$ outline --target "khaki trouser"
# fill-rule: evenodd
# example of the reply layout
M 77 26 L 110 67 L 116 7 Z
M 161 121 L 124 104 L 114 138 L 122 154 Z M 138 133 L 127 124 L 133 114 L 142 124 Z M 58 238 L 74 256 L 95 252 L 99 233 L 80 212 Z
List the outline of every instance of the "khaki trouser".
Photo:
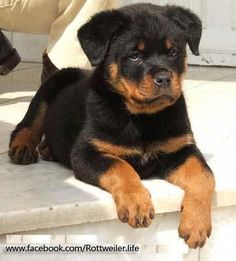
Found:
M 52 62 L 57 68 L 70 67 L 89 67 L 89 63 L 84 53 L 81 48 L 77 38 L 77 29 L 83 24 L 95 13 L 103 10 L 117 7 L 119 0 L 0 0 L 0 28 L 4 30 L 9 31 L 38 34 L 49 34 L 47 49 L 48 55 Z

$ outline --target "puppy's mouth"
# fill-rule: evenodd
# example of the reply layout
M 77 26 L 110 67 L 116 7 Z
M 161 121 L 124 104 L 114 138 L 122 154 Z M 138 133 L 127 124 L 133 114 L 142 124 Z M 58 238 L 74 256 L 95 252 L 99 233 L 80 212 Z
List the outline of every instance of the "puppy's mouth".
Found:
M 164 84 L 160 85 L 156 84 L 152 77 L 148 76 L 147 76 L 145 80 L 135 87 L 134 91 L 130 92 L 130 98 L 129 96 L 130 101 L 134 104 L 141 105 L 153 105 L 165 102 L 169 103 L 173 103 L 176 99 L 175 87 L 172 82 L 170 78 L 168 84 Z
M 170 102 L 174 102 L 175 100 L 175 99 L 172 95 L 168 94 L 161 94 L 163 95 L 159 95 L 154 97 L 145 98 L 141 99 L 134 97 L 131 98 L 131 100 L 135 103 L 137 103 L 141 105 L 141 104 L 144 105 L 146 104 L 147 105 L 156 103 L 166 101 Z

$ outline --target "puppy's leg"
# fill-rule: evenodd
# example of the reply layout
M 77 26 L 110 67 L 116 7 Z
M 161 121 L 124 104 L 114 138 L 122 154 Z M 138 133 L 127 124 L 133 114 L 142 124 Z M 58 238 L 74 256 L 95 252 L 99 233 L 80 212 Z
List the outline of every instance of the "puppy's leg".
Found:
M 154 211 L 151 200 L 150 194 L 147 190 L 142 184 L 138 175 L 132 167 L 125 161 L 120 159 L 116 159 L 112 166 L 100 176 L 99 181 L 100 186 L 105 189 L 111 193 L 116 204 L 119 219 L 123 222 L 128 222 L 129 225 L 135 228 L 140 227 L 147 227 L 151 224 L 151 220 L 154 216 Z
M 187 156 L 183 164 L 182 164 L 175 169 L 171 171 L 167 178 L 168 181 L 180 187 L 185 191 L 185 195 L 182 204 L 180 220 L 179 233 L 180 237 L 183 238 L 190 248 L 202 247 L 207 239 L 210 235 L 211 231 L 211 202 L 212 196 L 214 189 L 215 184 L 214 180 L 214 176 L 203 158 L 196 149 L 196 153 L 190 154 Z
M 98 152 L 92 150 L 91 148 L 86 148 L 88 149 L 74 151 L 72 154 L 72 166 L 77 178 L 87 183 L 97 185 L 111 193 L 115 202 L 119 219 L 123 222 L 127 222 L 132 228 L 144 227 L 148 227 L 154 217 L 154 209 L 151 200 L 150 194 L 146 188 L 142 184 L 138 175 L 131 165 L 128 164 L 125 160 L 109 155 L 103 155 Z
M 9 147 L 9 152 L 8 154 L 12 161 L 18 164 L 28 164 L 37 162 L 38 158 L 38 152 L 36 151 L 36 147 L 39 143 L 41 139 L 43 133 L 43 129 L 45 116 L 47 109 L 47 104 L 40 95 L 36 95 L 32 100 L 29 107 L 27 112 L 23 120 L 18 124 L 14 130 L 11 135 Z
M 56 73 L 50 78 L 43 83 L 32 100 L 30 104 L 26 114 L 22 121 L 17 125 L 15 129 L 12 133 L 10 138 L 9 151 L 9 156 L 14 163 L 21 164 L 28 164 L 37 162 L 38 158 L 38 153 L 36 149 L 37 145 L 40 143 L 44 130 L 44 122 L 47 111 L 48 106 L 56 97 L 59 92 L 64 88 L 76 81 L 78 77 L 82 77 L 82 72 L 76 69 L 68 68 L 70 69 L 64 69 Z
M 46 161 L 55 161 L 55 159 L 47 142 L 47 141 L 45 137 L 41 143 L 40 143 L 38 147 L 39 153 L 42 159 Z

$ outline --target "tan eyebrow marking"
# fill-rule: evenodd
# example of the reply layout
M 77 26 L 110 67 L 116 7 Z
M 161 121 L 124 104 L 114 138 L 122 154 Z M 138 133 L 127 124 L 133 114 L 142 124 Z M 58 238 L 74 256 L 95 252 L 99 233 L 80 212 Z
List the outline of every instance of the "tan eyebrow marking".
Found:
M 143 51 L 145 47 L 145 46 L 144 42 L 140 42 L 137 48 L 138 48 L 139 51 Z
M 165 40 L 165 46 L 167 49 L 171 49 L 173 46 L 173 45 L 169 39 Z

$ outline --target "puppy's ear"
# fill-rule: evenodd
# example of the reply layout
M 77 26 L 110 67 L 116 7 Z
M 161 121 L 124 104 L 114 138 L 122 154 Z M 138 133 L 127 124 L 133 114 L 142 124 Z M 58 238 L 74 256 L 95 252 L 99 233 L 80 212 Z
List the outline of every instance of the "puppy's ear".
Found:
M 177 24 L 185 33 L 189 47 L 194 55 L 199 55 L 199 45 L 201 37 L 202 31 L 202 24 L 198 16 L 190 11 L 190 10 L 180 7 L 174 6 L 168 6 L 167 9 L 167 16 Z
M 124 14 L 117 10 L 112 10 L 110 11 L 104 11 L 99 13 L 95 15 L 85 24 L 79 29 L 77 35 L 80 42 L 81 46 L 88 58 L 92 66 L 99 65 L 104 59 L 106 54 L 109 47 L 110 42 L 114 36 L 118 34 L 123 26 L 127 22 L 127 18 Z

